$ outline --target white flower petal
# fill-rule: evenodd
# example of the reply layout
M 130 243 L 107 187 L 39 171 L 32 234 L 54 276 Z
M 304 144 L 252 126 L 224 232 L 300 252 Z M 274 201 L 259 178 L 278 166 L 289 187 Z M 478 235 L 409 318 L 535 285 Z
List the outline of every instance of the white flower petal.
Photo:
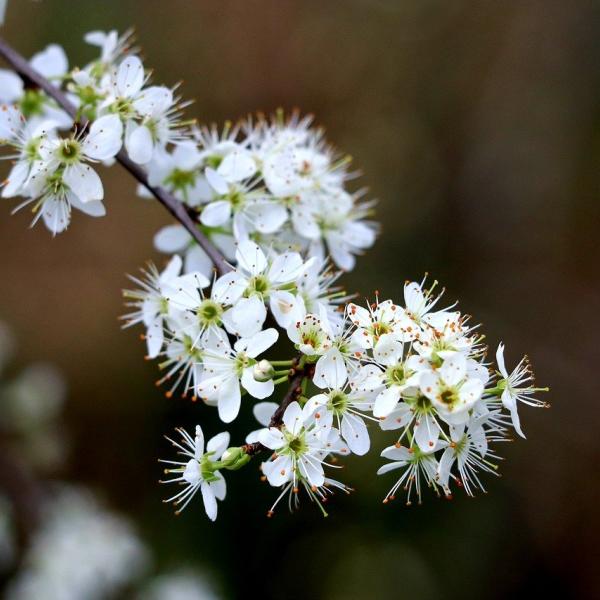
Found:
M 272 395 L 274 390 L 274 382 L 271 380 L 264 382 L 255 381 L 254 376 L 254 367 L 251 366 L 244 369 L 242 374 L 241 383 L 251 396 L 258 399 L 263 399 Z
M 205 177 L 209 184 L 218 194 L 222 196 L 226 195 L 229 191 L 229 187 L 225 179 L 218 173 L 213 169 L 208 166 L 205 170 Z
M 147 164 L 151 160 L 154 153 L 154 144 L 150 130 L 146 126 L 142 125 L 128 130 L 125 143 L 128 154 L 131 160 L 138 164 Z
M 374 405 L 373 414 L 376 417 L 387 417 L 396 407 L 400 399 L 400 391 L 395 385 L 380 392 L 376 398 Z
M 266 308 L 262 300 L 257 296 L 252 296 L 249 298 L 241 298 L 229 312 L 230 322 L 226 320 L 224 322 L 231 332 L 243 338 L 249 338 L 260 331 L 266 318 Z
M 242 351 L 246 353 L 250 358 L 255 358 L 264 352 L 269 348 L 277 341 L 279 334 L 277 330 L 273 328 L 269 328 L 265 330 L 260 331 L 249 338 L 239 339 L 234 346 L 234 349 L 239 352 Z
M 97 173 L 87 164 L 77 163 L 66 167 L 63 176 L 63 180 L 74 194 L 84 203 L 103 199 L 103 188 L 101 180 Z
M 284 413 L 282 420 L 287 430 L 294 435 L 298 433 L 302 427 L 303 423 L 303 415 L 302 410 L 297 402 L 292 402 L 287 408 Z
M 270 463 L 263 463 L 263 472 L 266 476 L 270 484 L 275 487 L 278 487 L 290 480 L 293 476 L 292 469 L 292 459 L 288 456 L 280 456 Z
M 221 162 L 217 170 L 218 174 L 227 181 L 232 182 L 238 182 L 251 177 L 257 172 L 257 167 L 255 162 L 250 153 L 242 149 L 234 149 Z
M 52 79 L 64 75 L 68 69 L 68 59 L 62 47 L 56 44 L 50 44 L 42 51 L 34 55 L 30 60 L 30 64 L 33 69 L 48 79 Z
M 466 376 L 466 357 L 461 353 L 456 353 L 445 359 L 439 370 L 440 376 L 446 384 L 452 386 L 457 384 Z
M 143 90 L 134 100 L 133 105 L 137 112 L 144 116 L 150 117 L 153 116 L 159 116 L 166 112 L 173 103 L 173 93 L 169 88 L 162 86 L 152 86 Z
M 245 240 L 239 244 L 236 253 L 236 260 L 239 266 L 253 276 L 255 276 L 264 272 L 267 266 L 267 260 L 263 252 L 259 246 L 250 240 Z
M 339 389 L 343 387 L 347 379 L 348 374 L 344 359 L 338 348 L 333 347 L 320 357 L 316 365 L 314 377 L 313 381 L 316 386 L 322 389 L 326 388 Z
M 24 88 L 21 78 L 12 71 L 0 69 L 0 102 L 7 103 L 13 103 L 19 100 L 23 96 Z
M 200 217 L 201 222 L 208 227 L 216 227 L 224 224 L 229 221 L 231 214 L 231 203 L 226 200 L 217 200 L 219 201 L 211 202 L 203 207 Z
M 232 422 L 238 415 L 241 403 L 241 394 L 237 377 L 228 377 L 222 382 L 218 391 L 218 410 L 220 419 L 226 423 Z
M 212 460 L 220 459 L 223 453 L 229 445 L 230 439 L 230 434 L 227 432 L 221 432 L 210 439 L 207 444 L 206 449 L 207 453 L 209 452 L 213 453 Z
M 164 227 L 158 231 L 153 240 L 155 248 L 159 251 L 165 253 L 169 253 L 180 252 L 185 249 L 187 245 L 191 243 L 191 236 L 182 225 L 170 225 Z
M 262 425 L 266 427 L 268 426 L 272 417 L 274 413 L 277 409 L 279 405 L 274 402 L 258 402 L 253 407 L 253 412 L 254 416 L 258 422 Z
M 214 491 L 211 487 L 207 482 L 202 482 L 201 487 L 201 491 L 203 499 L 205 510 L 207 515 L 211 521 L 215 521 L 217 517 L 217 504 L 215 495 Z
M 128 98 L 132 97 L 138 93 L 142 87 L 144 82 L 144 69 L 141 60 L 136 56 L 127 56 L 121 63 L 118 68 L 115 83 L 116 90 L 119 96 Z
M 341 428 L 341 434 L 344 439 L 353 453 L 359 455 L 364 455 L 369 451 L 370 445 L 370 440 L 367 428 L 362 418 L 356 415 L 349 414 L 345 414 L 342 419 Z
M 92 123 L 90 130 L 82 145 L 83 152 L 90 158 L 97 160 L 104 161 L 115 156 L 121 148 L 122 142 L 123 128 L 122 123 L 118 115 L 110 115 L 101 117 Z

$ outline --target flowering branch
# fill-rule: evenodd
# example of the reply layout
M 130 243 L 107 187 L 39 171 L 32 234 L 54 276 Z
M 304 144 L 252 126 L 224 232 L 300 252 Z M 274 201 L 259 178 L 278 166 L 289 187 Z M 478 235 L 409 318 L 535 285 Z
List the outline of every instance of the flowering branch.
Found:
M 0 53 L 35 90 L 26 90 L 18 76 L 0 71 L 0 101 L 11 103 L 0 110 L 0 143 L 13 149 L 13 168 L 2 186 L 2 197 L 23 196 L 36 214 L 55 235 L 67 229 L 72 207 L 94 217 L 104 215 L 102 182 L 89 163 L 117 160 L 142 184 L 141 196 L 150 191 L 180 223 L 162 229 L 154 238 L 156 248 L 173 256 L 162 273 L 151 264 L 124 294 L 131 312 L 124 316 L 125 326 L 144 325 L 148 359 L 158 358 L 167 398 L 177 391 L 216 408 L 221 422 L 232 423 L 248 403 L 262 428 L 248 433 L 244 444 L 229 447 L 230 435 L 223 431 L 206 442 L 199 424 L 192 435 L 180 427 L 178 440 L 170 440 L 182 459 L 162 461 L 178 490 L 170 499 L 181 512 L 200 490 L 206 513 L 213 521 L 227 490 L 223 472 L 242 469 L 254 455 L 268 449 L 269 455 L 260 465 L 265 479 L 280 492 L 268 515 L 287 494 L 290 507 L 297 506 L 301 489 L 321 508 L 331 491 L 351 489 L 327 475 L 339 455 L 365 455 L 371 448 L 369 425 L 398 433 L 380 455 L 389 460 L 377 473 L 398 472 L 398 478 L 383 501 L 393 500 L 400 487 L 420 501 L 425 486 L 449 498 L 455 485 L 470 495 L 482 488 L 481 473 L 496 474 L 498 457 L 490 444 L 510 439 L 511 428 L 524 438 L 517 407 L 546 405 L 535 397 L 547 388 L 534 387 L 532 369 L 524 358 L 510 374 L 504 364 L 504 345 L 498 345 L 495 369 L 487 361 L 483 335 L 453 306 L 437 308 L 441 294 L 423 282 L 405 282 L 403 304 L 378 298 L 366 307 L 355 305 L 336 282 L 342 271 L 353 269 L 356 258 L 375 242 L 377 225 L 368 220 L 374 203 L 364 200 L 365 190 L 348 191 L 349 161 L 326 144 L 322 130 L 313 128 L 309 117 L 274 115 L 216 129 L 181 120 L 183 104 L 170 87 L 151 85 L 141 60 L 131 51 L 128 34 L 91 32 L 84 39 L 100 49 L 100 57 L 81 69 L 69 70 L 65 53 L 53 44 L 27 62 L 0 39 Z M 286 339 L 300 357 L 289 359 L 291 352 L 267 358 L 279 339 Z M 280 404 L 267 401 L 281 384 L 290 386 Z M 74 122 L 82 126 L 67 138 L 58 131 L 73 127 Z
M 209 257 L 217 269 L 222 274 L 228 272 L 231 268 L 222 254 L 199 229 L 197 224 L 191 216 L 185 206 L 170 193 L 160 186 L 154 186 L 149 183 L 145 170 L 139 165 L 132 161 L 122 148 L 116 156 L 117 161 L 163 205 L 171 214 L 189 233 Z M 45 77 L 32 68 L 29 62 L 0 37 L 0 55 L 28 85 L 32 85 L 42 90 L 60 106 L 69 116 L 78 121 L 82 129 L 86 129 L 89 124 L 88 119 L 79 113 L 78 109 L 73 105 L 59 87 L 54 85 Z
M 116 156 L 117 161 L 140 183 L 151 192 L 154 196 L 186 229 L 206 253 L 221 274 L 227 273 L 232 268 L 223 255 L 199 229 L 185 205 L 162 187 L 151 185 L 144 169 L 130 159 L 125 150 L 121 149 Z M 84 129 L 89 128 L 89 120 L 79 112 L 62 91 L 45 77 L 32 68 L 29 62 L 0 37 L 0 55 L 19 75 L 27 85 L 34 86 L 42 90 L 72 117 Z M 303 367 L 290 379 L 290 388 L 278 409 L 271 419 L 271 426 L 277 426 L 281 424 L 284 411 L 297 395 L 296 387 L 305 375 Z M 255 454 L 265 449 L 260 443 L 244 446 L 246 454 Z

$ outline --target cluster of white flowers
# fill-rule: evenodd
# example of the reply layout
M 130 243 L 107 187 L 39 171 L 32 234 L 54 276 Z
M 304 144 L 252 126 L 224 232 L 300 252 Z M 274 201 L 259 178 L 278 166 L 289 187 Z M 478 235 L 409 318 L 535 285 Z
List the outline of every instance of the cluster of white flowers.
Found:
M 149 76 L 131 44 L 130 34 L 91 32 L 84 37 L 88 43 L 100 49 L 100 56 L 83 68 L 70 69 L 63 48 L 53 43 L 30 60 L 31 67 L 63 91 L 76 114 L 70 115 L 41 89 L 25 88 L 21 79 L 11 71 L 0 70 L 0 143 L 11 148 L 7 158 L 15 162 L 2 188 L 2 197 L 25 197 L 15 210 L 31 204 L 35 222 L 41 218 L 54 235 L 68 228 L 72 207 L 96 217 L 105 215 L 103 183 L 91 163 L 110 165 L 121 148 L 132 161 L 144 167 L 150 185 L 165 188 L 192 211 L 200 228 L 232 260 L 234 243 L 252 239 L 265 248 L 293 248 L 305 257 L 314 256 L 323 260 L 327 254 L 343 270 L 353 269 L 356 255 L 373 244 L 377 227 L 365 219 L 371 212 L 372 202 L 363 201 L 364 190 L 352 193 L 346 189 L 346 181 L 356 175 L 348 170 L 350 158 L 338 156 L 326 143 L 321 130 L 311 128 L 311 118 L 294 115 L 287 120 L 280 112 L 271 119 L 247 120 L 234 127 L 227 126 L 220 132 L 215 128 L 197 127 L 192 120 L 182 120 L 182 111 L 188 104 L 176 96 L 176 88 L 148 84 Z M 210 272 L 211 264 L 184 227 L 169 226 L 158 233 L 155 242 L 160 251 L 185 254 L 185 272 Z M 147 196 L 150 190 L 140 185 L 140 195 Z M 71 128 L 73 132 L 65 135 L 59 132 Z
M 374 203 L 364 200 L 365 190 L 349 191 L 350 159 L 337 154 L 325 141 L 321 130 L 312 128 L 310 117 L 276 115 L 226 125 L 222 130 L 182 120 L 183 104 L 170 87 L 149 85 L 148 76 L 127 34 L 92 32 L 85 40 L 100 48 L 100 57 L 84 68 L 69 70 L 64 52 L 54 45 L 32 59 L 31 66 L 62 88 L 76 110 L 74 132 L 66 137 L 57 133 L 74 122 L 43 91 L 27 89 L 11 74 L 3 73 L 8 91 L 0 116 L 0 139 L 13 148 L 15 163 L 2 191 L 2 196 L 22 195 L 55 234 L 67 227 L 72 206 L 96 216 L 104 214 L 102 183 L 90 163 L 110 164 L 115 157 L 141 165 L 148 182 L 137 189 L 141 196 L 158 195 L 161 187 L 193 222 L 196 232 L 185 218 L 160 230 L 154 240 L 157 250 L 172 256 L 162 272 L 151 263 L 134 282 L 138 288 L 124 292 L 130 309 L 124 326 L 143 324 L 148 358 L 158 358 L 169 398 L 175 391 L 215 407 L 224 424 L 236 419 L 243 405 L 270 398 L 281 383 L 289 388 L 280 405 L 269 402 L 254 403 L 255 415 L 264 428 L 249 434 L 244 445 L 229 447 L 229 433 L 220 434 L 205 444 L 201 426 L 192 435 L 179 428 L 180 441 L 172 441 L 184 460 L 172 461 L 166 471 L 183 488 L 170 499 L 181 511 L 200 490 L 208 516 L 214 520 L 227 491 L 222 471 L 239 469 L 261 450 L 272 454 L 261 466 L 265 480 L 282 491 L 270 512 L 287 493 L 294 507 L 302 488 L 320 507 L 332 489 L 350 489 L 326 475 L 324 467 L 334 467 L 339 455 L 368 453 L 373 429 L 399 432 L 394 443 L 381 454 L 391 461 L 378 472 L 402 471 L 386 501 L 401 487 L 420 498 L 423 483 L 450 497 L 452 485 L 462 486 L 469 495 L 482 486 L 478 472 L 496 473 L 495 456 L 488 444 L 508 438 L 511 427 L 523 436 L 517 412 L 518 402 L 540 407 L 525 360 L 510 374 L 505 369 L 502 344 L 497 350 L 497 371 L 485 362 L 486 350 L 476 328 L 453 307 L 438 309 L 439 295 L 415 281 L 405 284 L 403 306 L 388 300 L 364 307 L 354 304 L 336 282 L 341 272 L 353 269 L 356 257 L 375 242 L 377 226 L 368 220 Z M 225 260 L 216 266 L 195 240 L 212 243 Z M 288 337 L 283 359 L 275 357 Z
M 214 242 L 228 258 L 233 259 L 234 243 L 252 239 L 265 248 L 281 249 L 292 247 L 304 256 L 316 257 L 323 261 L 327 255 L 343 270 L 351 270 L 355 263 L 355 255 L 374 244 L 376 227 L 365 219 L 371 212 L 372 202 L 363 202 L 364 189 L 354 195 L 346 190 L 346 182 L 353 174 L 348 171 L 349 159 L 340 157 L 326 144 L 321 129 L 311 129 L 310 117 L 299 118 L 297 113 L 287 120 L 279 113 L 270 120 L 261 117 L 256 123 L 250 119 L 236 127 L 226 127 L 221 133 L 215 128 L 193 128 L 193 140 L 177 145 L 172 152 L 159 153 L 148 166 L 150 182 L 167 188 L 180 200 L 198 213 L 200 222 Z M 156 249 L 167 253 L 178 252 L 186 254 L 186 271 L 201 270 L 206 274 L 207 262 L 201 250 L 190 244 L 190 235 L 181 226 L 170 226 L 160 231 L 155 238 Z
M 349 302 L 344 316 L 327 303 L 328 289 L 319 289 L 318 315 L 308 311 L 305 304 L 297 301 L 297 286 L 288 287 L 290 311 L 281 313 L 278 299 L 274 307 L 268 293 L 274 283 L 265 284 L 262 294 L 257 292 L 257 276 L 271 272 L 268 264 L 295 264 L 300 273 L 307 273 L 299 255 L 293 261 L 288 254 L 269 260 L 255 244 L 246 241 L 236 251 L 239 265 L 253 265 L 251 273 L 243 266 L 213 281 L 210 294 L 203 294 L 201 285 L 209 285 L 200 273 L 175 276 L 182 263 L 176 258 L 146 291 L 130 292 L 138 309 L 128 317 L 134 322 L 146 320 L 148 346 L 156 356 L 159 347 L 150 336 L 166 341 L 164 366 L 171 375 L 180 370 L 174 385 L 182 384 L 209 405 L 216 405 L 222 422 L 229 423 L 237 417 L 243 398 L 268 399 L 279 383 L 289 384 L 290 376 L 300 373 L 301 381 L 278 420 L 274 418 L 279 406 L 271 401 L 253 404 L 254 415 L 264 428 L 248 434 L 245 446 L 226 448 L 230 437 L 223 433 L 204 450 L 202 429 L 197 426 L 195 439 L 181 429 L 182 443 L 173 442 L 186 458 L 167 470 L 184 489 L 168 500 L 183 509 L 200 488 L 209 518 L 217 518 L 216 500 L 226 496 L 222 469 L 236 469 L 246 464 L 257 447 L 273 453 L 261 466 L 266 481 L 282 490 L 273 507 L 287 494 L 290 506 L 297 504 L 301 488 L 320 506 L 332 489 L 350 489 L 326 475 L 324 467 L 334 467 L 338 455 L 364 455 L 370 450 L 372 430 L 398 431 L 394 444 L 384 449 L 381 456 L 391 461 L 379 469 L 379 475 L 398 469 L 402 472 L 384 501 L 390 500 L 402 486 L 409 505 L 414 491 L 420 503 L 423 484 L 451 498 L 453 484 L 470 494 L 483 487 L 479 472 L 496 474 L 496 457 L 489 444 L 509 439 L 512 427 L 523 437 L 517 410 L 519 401 L 536 407 L 545 404 L 533 397 L 541 388 L 533 387 L 528 364 L 523 360 L 510 375 L 504 364 L 504 345 L 498 345 L 496 370 L 485 361 L 486 351 L 476 327 L 454 307 L 434 310 L 441 296 L 415 281 L 404 284 L 404 305 L 378 300 L 365 308 Z M 276 328 L 264 328 L 267 306 L 277 325 L 287 332 L 290 360 L 260 358 L 278 339 Z M 233 318 L 239 302 L 243 304 L 243 334 Z M 229 338 L 238 338 L 232 347 Z

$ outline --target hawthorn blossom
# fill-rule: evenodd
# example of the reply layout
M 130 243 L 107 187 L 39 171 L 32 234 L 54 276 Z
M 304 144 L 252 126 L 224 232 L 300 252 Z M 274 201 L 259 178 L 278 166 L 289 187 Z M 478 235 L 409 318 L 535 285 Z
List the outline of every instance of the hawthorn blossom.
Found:
M 161 186 L 170 191 L 179 199 L 187 205 L 192 207 L 196 207 L 210 200 L 212 196 L 211 187 L 201 172 L 202 156 L 195 142 L 188 140 L 176 145 L 171 152 L 161 148 L 155 152 L 153 158 L 146 166 L 148 173 L 148 181 L 153 186 Z M 143 186 L 139 186 L 138 193 L 143 197 L 152 197 L 149 191 Z
M 357 305 L 353 303 L 349 303 L 347 307 L 347 314 L 350 321 L 354 324 L 356 328 L 353 335 L 354 340 L 357 345 L 365 349 L 375 349 L 382 335 L 393 333 L 398 334 L 398 325 L 401 314 L 399 307 L 390 300 L 379 303 L 378 295 L 375 303 L 365 308 Z
M 438 480 L 447 496 L 451 496 L 449 485 L 450 478 L 458 480 L 470 497 L 474 494 L 473 487 L 486 491 L 477 472 L 487 473 L 497 475 L 495 465 L 490 462 L 489 458 L 498 458 L 489 449 L 490 438 L 496 441 L 503 440 L 501 435 L 492 438 L 485 428 L 486 418 L 475 418 L 467 424 L 450 426 L 450 442 L 446 447 L 439 461 L 438 470 Z M 457 463 L 458 476 L 452 474 L 452 466 Z
M 374 405 L 373 413 L 375 417 L 386 417 L 395 409 L 404 395 L 414 396 L 419 387 L 420 377 L 420 372 L 414 356 L 408 356 L 405 345 L 394 334 L 386 333 L 381 336 L 377 346 L 373 353 L 377 363 L 384 370 L 374 370 L 368 380 L 367 386 L 376 389 L 378 393 Z
M 135 163 L 146 164 L 151 161 L 157 149 L 164 148 L 167 144 L 184 139 L 179 130 L 179 112 L 172 90 L 164 86 L 156 86 L 144 87 L 147 80 L 142 62 L 136 55 L 126 57 L 111 73 L 110 93 L 99 107 L 101 111 L 117 114 L 125 125 L 125 146 L 130 157 Z
M 305 262 L 298 253 L 289 251 L 279 255 L 270 254 L 268 258 L 259 246 L 250 240 L 241 241 L 236 252 L 237 265 L 235 278 L 237 286 L 241 293 L 230 312 L 226 324 L 229 332 L 248 337 L 259 331 L 266 317 L 265 303 L 267 300 L 272 313 L 279 326 L 286 328 L 294 316 L 296 281 L 303 276 L 307 268 L 313 263 L 309 260 Z
M 176 476 L 161 483 L 176 483 L 183 486 L 182 490 L 164 501 L 176 505 L 178 514 L 184 509 L 200 489 L 205 511 L 211 521 L 215 521 L 217 516 L 217 500 L 224 500 L 226 493 L 226 483 L 219 470 L 219 462 L 229 443 L 229 433 L 225 432 L 218 434 L 209 440 L 205 450 L 203 430 L 197 425 L 194 439 L 182 427 L 176 430 L 183 439 L 179 442 L 167 438 L 183 457 L 184 461 L 161 460 L 159 461 L 173 466 L 165 469 L 165 473 Z
M 237 340 L 232 349 L 226 337 L 208 340 L 204 348 L 204 376 L 197 390 L 199 397 L 208 403 L 214 403 L 218 406 L 219 416 L 223 422 L 228 423 L 234 420 L 238 415 L 241 403 L 240 383 L 249 394 L 258 399 L 263 399 L 271 395 L 274 389 L 273 380 L 260 381 L 255 378 L 254 366 L 257 362 L 256 358 L 268 349 L 277 341 L 278 333 L 276 329 L 271 328 L 259 332 L 248 338 L 241 338 Z
M 281 429 L 273 427 L 265 428 L 258 433 L 258 439 L 265 446 L 274 451 L 273 457 L 262 464 L 262 470 L 271 486 L 284 488 L 267 515 L 271 516 L 277 504 L 285 494 L 290 493 L 290 509 L 292 496 L 298 493 L 300 486 L 304 487 L 309 496 L 322 508 L 322 501 L 330 485 L 344 489 L 345 486 L 325 477 L 323 466 L 337 435 L 331 427 L 331 414 L 326 412 L 320 417 L 316 417 L 313 407 L 306 405 L 303 410 L 297 402 L 292 402 L 286 409 L 283 416 Z
M 53 121 L 27 121 L 18 109 L 14 106 L 1 105 L 0 110 L 0 143 L 9 146 L 14 149 L 17 153 L 8 155 L 2 158 L 13 161 L 13 165 L 9 174 L 2 185 L 2 197 L 9 198 L 26 193 L 25 185 L 29 178 L 33 165 L 41 159 L 39 149 L 45 135 L 53 130 L 57 126 Z
M 180 274 L 183 261 L 176 254 L 169 262 L 163 271 L 159 273 L 157 269 L 153 264 L 149 263 L 147 270 L 142 270 L 142 278 L 128 276 L 138 286 L 138 290 L 125 290 L 123 294 L 128 300 L 127 306 L 135 309 L 122 317 L 126 321 L 124 327 L 129 327 L 142 322 L 146 328 L 146 337 L 148 357 L 153 358 L 158 355 L 163 344 L 165 319 L 169 317 L 169 307 L 171 300 L 168 293 L 174 291 L 172 284 Z
M 251 181 L 245 181 L 256 172 L 256 166 L 250 157 L 233 150 L 223 160 L 217 170 L 206 167 L 205 177 L 214 192 L 215 198 L 203 207 L 200 219 L 203 224 L 210 227 L 218 227 L 228 225 L 233 215 L 232 228 L 236 239 L 241 240 L 245 239 L 254 231 L 266 234 L 277 232 L 288 218 L 286 207 L 274 200 Z
M 537 407 L 547 407 L 548 403 L 533 398 L 533 394 L 542 391 L 547 391 L 549 388 L 539 388 L 528 385 L 533 379 L 532 371 L 526 357 L 522 359 L 509 375 L 506 368 L 504 358 L 504 344 L 500 343 L 497 349 L 496 356 L 497 365 L 501 378 L 498 382 L 498 387 L 501 391 L 501 400 L 503 405 L 510 413 L 514 428 L 521 437 L 525 438 L 521 428 L 518 412 L 518 401 L 530 406 Z
M 391 461 L 378 469 L 377 474 L 382 475 L 397 469 L 403 469 L 402 473 L 383 501 L 385 503 L 394 499 L 397 492 L 401 487 L 407 492 L 406 506 L 412 505 L 411 497 L 414 489 L 420 505 L 422 501 L 422 488 L 424 484 L 437 492 L 439 485 L 437 481 L 438 475 L 438 462 L 434 454 L 446 444 L 438 444 L 425 453 L 418 446 L 406 447 L 399 444 L 387 447 L 382 451 L 381 456 Z
M 102 216 L 106 213 L 102 202 L 104 195 L 102 183 L 97 173 L 86 162 L 110 159 L 118 150 L 121 144 L 122 127 L 118 118 L 107 116 L 94 122 L 86 136 L 75 136 L 65 139 L 58 137 L 54 131 L 47 132 L 40 142 L 38 148 L 39 157 L 32 163 L 29 175 L 23 187 L 28 199 L 18 206 L 15 211 L 34 202 L 33 211 L 37 213 L 32 225 L 42 217 L 47 227 L 54 234 L 64 231 L 69 225 L 72 206 L 91 216 Z
M 308 411 L 313 410 L 316 417 L 322 418 L 323 411 L 327 416 L 327 422 L 331 421 L 336 425 L 341 437 L 355 455 L 364 455 L 369 451 L 370 445 L 369 434 L 365 423 L 366 413 L 372 406 L 372 399 L 364 392 L 345 388 L 342 384 L 342 388 L 329 389 L 324 393 L 318 394 L 309 399 L 306 405 Z
M 432 403 L 441 417 L 450 424 L 459 424 L 468 421 L 468 412 L 481 397 L 484 390 L 484 385 L 480 379 L 475 377 L 469 378 L 467 374 L 467 359 L 462 353 L 455 353 L 445 359 L 442 365 L 436 372 L 430 371 L 423 373 L 420 377 L 420 390 Z
M 73 121 L 69 115 L 63 110 L 48 96 L 41 90 L 33 88 L 25 88 L 22 80 L 16 73 L 0 68 L 0 103 L 15 104 L 28 120 L 30 119 L 36 125 L 44 121 L 53 121 L 58 128 L 68 128 L 72 126 Z M 34 55 L 29 62 L 30 67 L 56 85 L 60 85 L 62 78 L 66 75 L 68 68 L 68 60 L 62 47 L 56 44 L 51 44 L 42 51 Z

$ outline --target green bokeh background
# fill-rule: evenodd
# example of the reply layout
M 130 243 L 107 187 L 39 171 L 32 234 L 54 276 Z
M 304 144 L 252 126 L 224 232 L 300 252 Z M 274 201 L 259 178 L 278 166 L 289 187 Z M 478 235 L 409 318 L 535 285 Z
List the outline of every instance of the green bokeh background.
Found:
M 327 520 L 307 501 L 297 515 L 281 509 L 273 520 L 264 517 L 276 492 L 260 482 L 256 464 L 228 477 L 229 490 L 216 524 L 209 524 L 198 502 L 177 519 L 161 501 L 159 456 L 171 453 L 161 436 L 177 425 L 191 426 L 199 420 L 209 436 L 221 430 L 215 411 L 177 399 L 167 400 L 154 385 L 156 366 L 143 360 L 144 348 L 135 333 L 118 329 L 125 272 L 135 272 L 147 259 L 164 260 L 151 248 L 154 231 L 171 221 L 160 205 L 137 198 L 132 180 L 117 167 L 103 173 L 109 215 L 98 222 L 76 213 L 69 231 L 53 240 L 42 226 L 30 231 L 27 211 L 10 218 L 11 202 L 0 204 L 0 317 L 13 327 L 21 346 L 20 360 L 48 359 L 64 370 L 70 385 L 65 430 L 72 447 L 70 467 L 59 476 L 88 484 L 137 522 L 164 566 L 185 561 L 208 569 L 224 597 L 427 599 L 448 598 L 597 597 L 598 477 L 598 373 L 600 86 L 600 4 L 586 1 L 351 0 L 169 0 L 10 0 L 3 35 L 27 57 L 52 41 L 64 45 L 73 64 L 84 64 L 94 52 L 81 41 L 86 30 L 135 27 L 155 81 L 173 84 L 182 78 L 184 95 L 198 100 L 189 112 L 205 123 L 239 118 L 252 111 L 299 107 L 327 128 L 329 140 L 353 156 L 378 204 L 382 234 L 376 246 L 345 279 L 348 289 L 372 297 L 373 289 L 400 300 L 405 278 L 421 278 L 425 270 L 447 286 L 447 299 L 460 299 L 462 309 L 483 324 L 491 346 L 503 339 L 511 364 L 526 352 L 531 357 L 540 383 L 551 386 L 552 410 L 521 410 L 527 440 L 503 446 L 502 477 L 488 482 L 488 495 L 443 501 L 427 494 L 423 507 L 380 504 L 393 479 L 374 477 L 378 456 L 348 459 L 342 477 L 358 490 L 349 497 L 334 497 Z M 253 425 L 248 406 L 231 430 L 236 441 Z M 374 436 L 377 449 L 387 445 L 383 437 Z

